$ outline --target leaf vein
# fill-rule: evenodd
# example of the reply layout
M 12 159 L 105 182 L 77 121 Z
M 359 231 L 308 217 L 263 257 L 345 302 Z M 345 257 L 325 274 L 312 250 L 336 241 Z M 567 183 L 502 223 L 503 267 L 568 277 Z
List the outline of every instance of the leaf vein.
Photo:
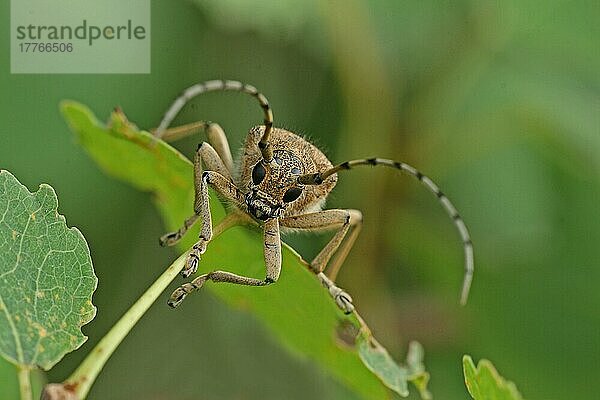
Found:
M 0 294 L 0 306 L 6 315 L 10 326 L 12 334 L 14 338 L 18 360 L 19 363 L 23 363 L 23 352 L 22 347 L 19 336 L 11 314 L 9 313 L 5 303 L 4 302 L 2 297 Z

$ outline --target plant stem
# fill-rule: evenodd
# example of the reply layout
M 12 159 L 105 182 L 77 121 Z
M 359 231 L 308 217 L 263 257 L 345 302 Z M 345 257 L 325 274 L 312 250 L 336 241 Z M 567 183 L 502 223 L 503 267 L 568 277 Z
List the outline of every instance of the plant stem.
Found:
M 18 365 L 17 367 L 20 392 L 20 400 L 32 400 L 32 393 L 30 379 L 30 370 L 27 366 Z
M 179 273 L 184 267 L 187 252 L 185 252 L 167 268 L 167 269 L 146 291 L 122 317 L 100 341 L 68 379 L 64 382 L 64 386 L 74 393 L 79 400 L 85 399 L 92 385 L 105 364 L 109 358 L 124 338 L 138 321 L 170 283 Z
M 62 384 L 62 388 L 80 400 L 84 400 L 98 375 L 116 348 L 158 297 L 184 267 L 188 252 L 187 250 L 167 268 L 167 269 L 146 291 L 121 318 L 100 341 L 68 379 Z M 213 239 L 217 237 L 223 232 L 233 226 L 246 223 L 247 219 L 243 214 L 234 212 L 227 215 L 213 230 Z

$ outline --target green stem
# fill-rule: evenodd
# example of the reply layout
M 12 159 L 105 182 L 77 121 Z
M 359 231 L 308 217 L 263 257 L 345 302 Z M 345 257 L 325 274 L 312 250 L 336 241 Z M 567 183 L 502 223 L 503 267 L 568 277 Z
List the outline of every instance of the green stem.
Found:
M 122 317 L 100 341 L 68 379 L 62 385 L 62 389 L 73 395 L 79 400 L 84 400 L 98 375 L 116 348 L 158 297 L 184 267 L 188 251 L 184 251 L 182 255 L 171 264 L 167 269 L 146 291 Z M 223 232 L 231 227 L 245 222 L 243 215 L 239 213 L 230 213 L 213 229 L 213 239 L 217 237 Z
M 30 379 L 30 369 L 24 366 L 18 365 L 17 367 L 20 392 L 20 400 L 32 400 L 32 393 Z
M 176 260 L 167 269 L 146 291 L 122 317 L 100 341 L 68 379 L 64 382 L 64 386 L 74 394 L 81 400 L 85 399 L 93 383 L 109 358 L 124 338 L 164 290 L 183 268 L 185 264 L 187 253 L 186 251 Z

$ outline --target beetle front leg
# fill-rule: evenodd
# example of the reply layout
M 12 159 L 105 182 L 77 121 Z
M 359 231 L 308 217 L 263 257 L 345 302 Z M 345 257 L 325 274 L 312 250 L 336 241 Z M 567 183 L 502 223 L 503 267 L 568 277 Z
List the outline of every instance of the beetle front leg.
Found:
M 264 279 L 260 279 L 239 275 L 231 272 L 219 270 L 200 275 L 192 281 L 181 286 L 174 291 L 168 301 L 168 305 L 174 308 L 181 304 L 185 297 L 192 292 L 200 289 L 206 281 L 210 280 L 214 282 L 230 283 L 235 284 L 251 286 L 265 286 L 276 282 L 280 277 L 282 259 L 281 256 L 281 246 L 279 225 L 277 219 L 273 218 L 265 222 L 264 229 L 264 255 L 266 270 L 266 275 Z
M 185 220 L 183 224 L 179 230 L 165 234 L 159 240 L 160 246 L 172 246 L 178 243 L 183 237 L 188 230 L 196 221 L 201 215 L 197 206 L 199 202 L 199 196 L 202 194 L 200 189 L 202 173 L 204 169 L 217 172 L 227 179 L 232 179 L 230 171 L 217 151 L 208 143 L 203 142 L 198 147 L 194 164 L 195 200 L 194 214 Z M 207 133 L 212 129 L 218 132 L 223 132 L 220 128 L 210 128 L 219 125 L 211 124 L 207 129 Z M 224 143 L 217 144 L 223 149 L 226 144 L 226 137 Z
M 210 208 L 208 188 L 209 185 L 213 187 L 221 197 L 239 205 L 243 204 L 244 200 L 241 192 L 235 185 L 228 175 L 228 171 L 214 149 L 208 143 L 201 143 L 197 150 L 194 163 L 194 184 L 195 192 L 194 211 L 196 215 L 200 215 L 202 219 L 202 225 L 199 237 L 199 241 L 193 246 L 189 254 L 184 268 L 181 273 L 183 277 L 187 277 L 196 272 L 201 256 L 206 250 L 207 245 L 212 238 L 212 218 Z M 203 161 L 217 170 L 215 171 L 203 171 L 202 165 Z
M 196 272 L 201 256 L 206 250 L 208 244 L 212 238 L 213 234 L 212 225 L 212 219 L 210 207 L 208 188 L 209 185 L 214 188 L 221 197 L 232 202 L 240 204 L 243 203 L 243 195 L 233 182 L 229 180 L 219 173 L 214 171 L 206 171 L 201 172 L 200 179 L 195 181 L 197 190 L 194 208 L 196 214 L 200 215 L 202 219 L 202 224 L 198 242 L 193 245 L 186 261 L 186 264 L 181 273 L 183 277 L 187 277 Z

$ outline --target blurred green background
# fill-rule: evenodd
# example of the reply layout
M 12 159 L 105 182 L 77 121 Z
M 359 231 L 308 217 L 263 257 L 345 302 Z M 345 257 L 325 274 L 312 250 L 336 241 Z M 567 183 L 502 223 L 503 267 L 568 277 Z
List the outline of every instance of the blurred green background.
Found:
M 280 0 L 248 2 L 240 0 L 152 1 L 152 73 L 148 75 L 10 75 L 8 28 L 0 30 L 3 45 L 0 60 L 0 168 L 8 169 L 32 190 L 43 181 L 55 187 L 68 224 L 79 227 L 89 242 L 100 285 L 93 299 L 99 310 L 96 319 L 84 329 L 90 340 L 48 373 L 50 381 L 61 381 L 175 256 L 156 244 L 164 229 L 147 196 L 105 176 L 78 147 L 58 112 L 58 101 L 68 98 L 84 102 L 102 119 L 118 104 L 138 127 L 153 128 L 177 93 L 195 82 L 217 78 L 238 79 L 255 85 L 266 94 L 274 108 L 276 124 L 306 135 L 323 148 L 334 162 L 371 155 L 410 162 L 433 178 L 456 205 L 470 228 L 475 247 L 476 271 L 470 303 L 464 308 L 457 305 L 463 266 L 459 237 L 434 197 L 409 178 L 384 169 L 361 169 L 343 175 L 327 206 L 361 209 L 366 224 L 338 279 L 351 293 L 379 339 L 399 359 L 411 338 L 424 344 L 432 391 L 437 399 L 464 399 L 468 396 L 462 380 L 461 355 L 491 359 L 502 374 L 515 381 L 527 399 L 592 398 L 600 389 L 600 145 L 600 4 L 596 1 L 304 1 Z M 94 399 L 349 399 L 353 395 L 299 355 L 289 355 L 251 315 L 225 307 L 207 292 L 189 298 L 187 312 L 174 312 L 161 302 L 155 304 L 112 357 L 89 395 Z M 257 106 L 244 96 L 214 93 L 193 101 L 176 120 L 180 123 L 206 118 L 222 124 L 233 147 L 238 147 L 248 129 L 262 120 Z M 328 237 L 302 236 L 288 239 L 307 259 L 316 253 Z M 176 145 L 189 156 L 201 138 L 193 137 Z M 9 3 L 1 2 L 1 20 L 9 21 Z

